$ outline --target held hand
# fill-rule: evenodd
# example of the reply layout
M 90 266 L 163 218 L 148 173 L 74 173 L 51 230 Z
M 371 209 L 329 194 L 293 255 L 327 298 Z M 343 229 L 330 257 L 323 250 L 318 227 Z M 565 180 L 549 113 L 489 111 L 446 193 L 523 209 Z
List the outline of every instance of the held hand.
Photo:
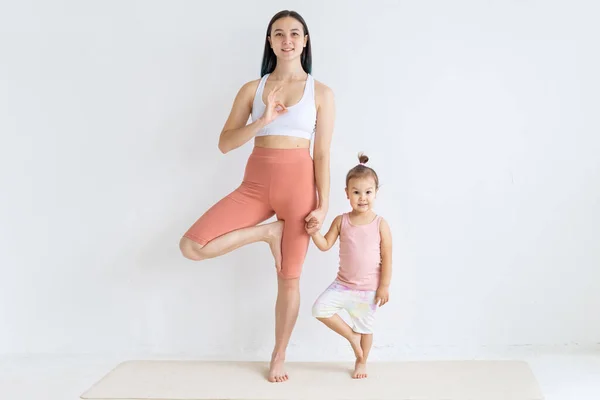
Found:
M 319 208 L 318 208 L 314 210 L 305 218 L 306 223 L 310 223 L 310 221 L 314 219 L 311 224 L 312 224 L 313 229 L 316 225 L 316 230 L 320 229 L 324 220 L 326 213 L 325 209 Z
M 267 98 L 267 102 L 265 110 L 262 117 L 266 124 L 268 124 L 274 120 L 279 116 L 286 113 L 288 111 L 284 104 L 276 98 L 282 88 L 281 86 L 272 89 Z
M 312 218 L 305 224 L 305 228 L 308 234 L 311 235 L 311 236 L 319 231 L 319 225 L 317 220 L 315 219 L 317 218 Z
M 386 286 L 381 286 L 377 289 L 375 299 L 375 304 L 379 306 L 380 307 L 386 304 L 389 300 L 389 288 Z

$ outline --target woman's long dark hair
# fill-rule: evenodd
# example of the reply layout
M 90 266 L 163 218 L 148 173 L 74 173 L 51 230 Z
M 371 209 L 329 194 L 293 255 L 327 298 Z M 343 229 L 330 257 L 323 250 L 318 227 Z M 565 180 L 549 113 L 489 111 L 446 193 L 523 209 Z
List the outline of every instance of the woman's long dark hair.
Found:
M 301 15 L 294 11 L 287 10 L 283 10 L 274 15 L 268 25 L 265 40 L 261 71 L 261 77 L 274 71 L 277 61 L 276 56 L 270 45 L 269 40 L 273 23 L 281 18 L 287 17 L 291 17 L 297 20 L 303 25 L 304 35 L 308 35 L 306 46 L 301 55 L 301 63 L 305 72 L 310 74 L 312 70 L 312 63 L 311 40 L 306 22 Z

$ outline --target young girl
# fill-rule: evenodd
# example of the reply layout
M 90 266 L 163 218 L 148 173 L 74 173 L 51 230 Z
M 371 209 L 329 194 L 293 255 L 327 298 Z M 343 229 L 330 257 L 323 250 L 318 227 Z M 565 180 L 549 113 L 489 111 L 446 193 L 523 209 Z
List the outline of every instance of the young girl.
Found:
M 355 368 L 352 376 L 356 379 L 367 378 L 366 363 L 373 340 L 373 328 L 374 316 L 377 306 L 382 306 L 388 302 L 392 267 L 392 240 L 389 224 L 372 210 L 378 189 L 378 176 L 372 168 L 366 166 L 368 157 L 360 153 L 359 158 L 360 164 L 351 169 L 346 176 L 346 194 L 352 208 L 351 212 L 336 217 L 326 235 L 322 236 L 318 230 L 318 221 L 310 219 L 306 228 L 318 248 L 323 251 L 329 250 L 340 236 L 339 254 L 340 258 L 339 271 L 335 280 L 315 302 L 312 310 L 313 316 L 349 341 L 356 356 Z M 353 326 L 349 326 L 337 313 L 343 309 L 350 315 Z

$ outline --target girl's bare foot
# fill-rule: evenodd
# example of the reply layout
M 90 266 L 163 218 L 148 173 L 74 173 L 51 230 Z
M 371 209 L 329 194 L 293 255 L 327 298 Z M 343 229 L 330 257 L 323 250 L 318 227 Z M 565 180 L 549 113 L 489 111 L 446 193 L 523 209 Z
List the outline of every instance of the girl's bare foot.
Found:
M 271 360 L 268 380 L 271 382 L 284 382 L 288 380 L 288 376 L 284 368 L 284 359 L 273 356 Z
M 362 362 L 363 356 L 363 351 L 361 345 L 361 334 L 352 331 L 352 335 L 349 341 L 351 345 L 357 360 L 361 360 Z
M 366 363 L 361 360 L 357 359 L 355 364 L 355 368 L 353 373 L 352 378 L 356 379 L 360 379 L 367 378 L 367 372 Z
M 272 253 L 275 260 L 276 267 L 279 272 L 281 269 L 282 260 L 281 243 L 283 234 L 284 222 L 282 220 L 272 223 L 268 233 L 267 241 L 269 244 Z

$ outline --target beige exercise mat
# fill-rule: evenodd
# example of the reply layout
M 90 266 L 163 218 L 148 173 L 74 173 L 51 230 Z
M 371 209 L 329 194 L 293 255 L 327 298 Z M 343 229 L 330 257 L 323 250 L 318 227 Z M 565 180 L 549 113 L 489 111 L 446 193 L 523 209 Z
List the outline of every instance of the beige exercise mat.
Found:
M 267 363 L 259 362 L 145 361 L 128 361 L 119 365 L 80 397 L 84 399 L 105 400 L 155 399 L 166 400 L 263 400 L 320 399 L 367 400 L 533 400 L 544 399 L 534 376 L 527 363 L 516 361 L 430 361 L 408 362 L 372 362 L 369 367 L 369 378 L 362 380 L 352 380 L 351 374 L 353 363 L 288 363 L 286 368 L 291 380 L 283 383 L 271 383 L 266 381 Z

